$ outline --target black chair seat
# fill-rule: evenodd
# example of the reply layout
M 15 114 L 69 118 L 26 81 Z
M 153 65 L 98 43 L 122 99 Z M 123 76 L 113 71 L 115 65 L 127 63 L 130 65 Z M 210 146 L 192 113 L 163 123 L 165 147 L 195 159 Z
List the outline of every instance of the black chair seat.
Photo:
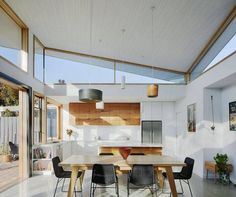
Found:
M 108 186 L 113 187 L 109 185 L 115 184 L 115 188 L 117 196 L 119 196 L 118 179 L 115 172 L 115 168 L 113 164 L 94 164 L 93 166 L 91 183 L 90 192 L 90 197 L 93 196 L 94 196 L 96 188 L 104 188 Z
M 71 178 L 71 171 L 65 171 L 61 173 L 58 177 L 59 178 Z M 77 178 L 79 178 L 81 176 L 82 172 L 78 172 L 78 174 Z
M 139 188 L 144 188 L 151 189 L 149 190 L 153 193 L 151 194 L 156 193 L 157 187 L 157 185 L 154 170 L 153 165 L 139 165 L 135 164 L 137 165 L 133 165 L 132 170 L 128 176 L 127 187 L 127 192 L 129 197 L 129 191 L 130 189 Z M 130 184 L 134 185 L 136 187 L 132 188 L 130 187 Z
M 187 179 L 183 176 L 182 175 L 180 172 L 173 172 L 174 178 L 175 179 Z M 165 177 L 163 178 L 167 178 L 167 176 L 166 172 L 164 172 L 161 174 Z

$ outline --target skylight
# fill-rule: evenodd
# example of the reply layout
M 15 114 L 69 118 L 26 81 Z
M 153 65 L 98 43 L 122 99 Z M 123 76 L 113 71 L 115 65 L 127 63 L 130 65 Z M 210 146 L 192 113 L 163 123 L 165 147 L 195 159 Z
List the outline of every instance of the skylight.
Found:
M 236 33 L 233 37 L 225 46 L 220 52 L 212 61 L 205 69 L 204 71 L 208 70 L 210 68 L 219 62 L 226 57 L 232 53 L 236 51 Z

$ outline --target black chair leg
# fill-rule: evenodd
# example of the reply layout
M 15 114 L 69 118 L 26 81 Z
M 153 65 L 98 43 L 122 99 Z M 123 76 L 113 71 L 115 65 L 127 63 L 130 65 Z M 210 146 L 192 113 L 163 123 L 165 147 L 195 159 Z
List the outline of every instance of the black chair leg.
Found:
M 59 181 L 59 177 L 57 180 L 56 187 L 54 191 L 54 193 L 53 197 L 55 197 L 58 185 Z
M 190 185 L 189 180 L 187 180 L 187 184 L 188 184 L 191 196 L 192 197 L 193 197 L 192 191 Z
M 119 189 L 118 182 L 116 182 L 116 193 L 118 197 L 119 197 Z
M 184 192 L 181 180 L 179 180 L 182 192 L 183 195 Z
M 62 189 L 64 188 L 65 178 L 63 178 L 63 182 L 61 190 L 62 192 L 66 192 Z
M 127 196 L 129 197 L 129 182 L 127 182 Z
M 92 197 L 92 191 L 93 187 L 92 189 L 93 183 L 91 181 L 90 190 L 90 197 Z

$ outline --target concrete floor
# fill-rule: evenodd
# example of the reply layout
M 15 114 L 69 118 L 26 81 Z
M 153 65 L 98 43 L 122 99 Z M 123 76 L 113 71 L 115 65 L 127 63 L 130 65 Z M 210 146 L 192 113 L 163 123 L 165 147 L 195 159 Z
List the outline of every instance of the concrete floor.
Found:
M 28 179 L 20 184 L 18 184 L 4 192 L 0 193 L 0 197 L 52 197 L 57 180 L 54 175 L 49 176 L 36 176 Z M 216 183 L 212 180 L 204 180 L 194 174 L 190 182 L 194 197 L 236 197 L 236 187 L 231 184 L 230 186 L 226 186 Z M 83 186 L 83 197 L 89 197 L 89 192 L 91 173 L 89 170 L 85 175 Z M 119 175 L 119 186 L 120 196 L 127 196 L 126 189 L 126 175 Z M 149 190 L 132 190 L 130 197 L 146 197 L 151 196 Z M 110 189 L 105 191 L 98 190 L 95 195 L 101 197 L 104 196 L 114 196 L 114 189 Z M 178 195 L 180 196 L 189 197 L 190 195 L 187 185 L 183 183 L 184 189 L 184 195 Z M 60 185 L 57 192 L 56 196 L 61 197 L 65 197 L 66 193 L 60 191 L 62 185 Z M 160 197 L 166 197 L 170 194 L 163 194 L 159 192 L 158 193 Z M 166 183 L 164 192 L 168 192 L 169 190 L 167 181 Z M 178 192 L 180 190 L 178 180 L 176 183 Z M 66 185 L 68 188 L 68 181 Z M 79 193 L 77 196 L 81 196 Z

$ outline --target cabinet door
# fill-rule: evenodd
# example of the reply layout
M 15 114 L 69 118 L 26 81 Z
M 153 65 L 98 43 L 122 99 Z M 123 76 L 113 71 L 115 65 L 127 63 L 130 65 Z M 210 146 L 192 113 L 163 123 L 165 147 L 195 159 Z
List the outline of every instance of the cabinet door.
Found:
M 152 121 L 152 143 L 162 143 L 162 122 L 160 121 Z
M 152 143 L 152 126 L 151 121 L 142 121 L 142 143 Z

